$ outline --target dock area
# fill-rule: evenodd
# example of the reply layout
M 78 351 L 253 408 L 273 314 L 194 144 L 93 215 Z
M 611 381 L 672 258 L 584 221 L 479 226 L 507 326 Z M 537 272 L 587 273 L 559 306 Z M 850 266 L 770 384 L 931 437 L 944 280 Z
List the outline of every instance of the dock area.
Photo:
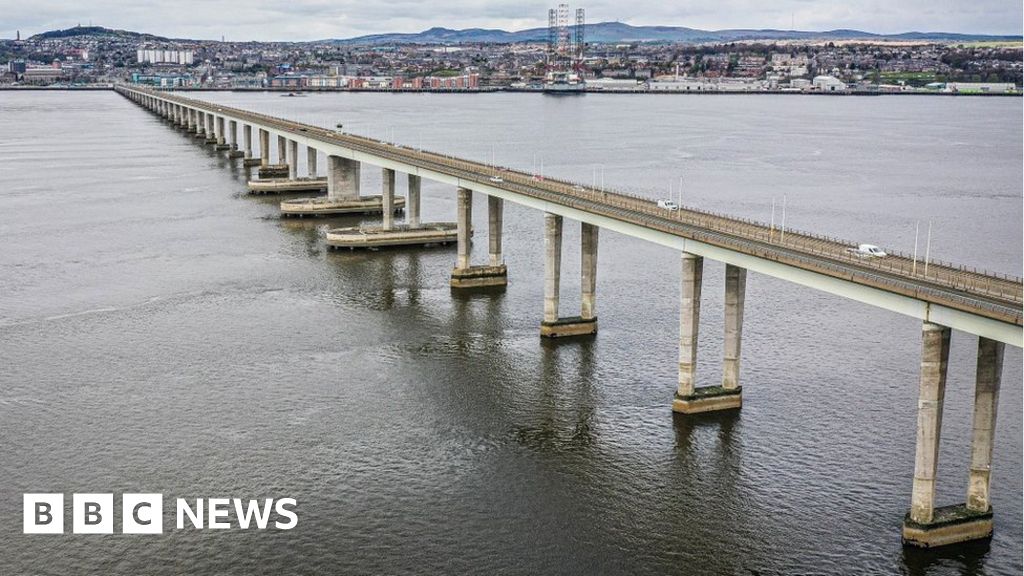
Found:
M 289 174 L 289 166 L 286 164 L 270 164 L 272 165 L 262 166 L 258 169 L 258 178 L 262 179 L 271 178 L 288 178 Z
M 288 179 L 272 178 L 251 180 L 247 183 L 250 193 L 255 194 L 275 194 L 297 192 L 326 192 L 328 187 L 327 177 L 321 178 L 308 178 Z
M 383 212 L 383 197 L 379 195 L 371 195 L 352 198 L 334 198 L 326 197 L 302 198 L 282 201 L 280 205 L 281 216 L 318 216 L 352 214 L 371 214 Z M 400 212 L 404 210 L 405 204 L 405 198 L 397 196 L 394 200 L 394 212 Z
M 417 227 L 411 227 L 407 225 L 397 225 L 387 230 L 379 226 L 371 226 L 340 228 L 329 230 L 326 235 L 326 243 L 328 247 L 337 248 L 362 249 L 384 247 L 418 245 L 446 245 L 457 241 L 457 225 L 453 222 L 437 222 L 433 223 L 425 223 Z

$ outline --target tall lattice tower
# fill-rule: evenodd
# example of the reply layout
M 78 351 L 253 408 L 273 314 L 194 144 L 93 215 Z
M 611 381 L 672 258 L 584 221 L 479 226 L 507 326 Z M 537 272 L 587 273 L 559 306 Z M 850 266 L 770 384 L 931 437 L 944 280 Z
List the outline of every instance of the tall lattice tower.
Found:
M 583 7 L 575 10 L 575 24 L 570 27 L 570 6 L 564 3 L 548 10 L 548 51 L 549 63 L 556 67 L 575 67 L 582 60 L 585 42 L 584 37 L 585 20 Z
M 583 7 L 576 10 L 576 20 L 573 39 L 574 45 L 573 56 L 575 60 L 575 66 L 581 66 L 584 57 L 585 41 L 585 16 Z

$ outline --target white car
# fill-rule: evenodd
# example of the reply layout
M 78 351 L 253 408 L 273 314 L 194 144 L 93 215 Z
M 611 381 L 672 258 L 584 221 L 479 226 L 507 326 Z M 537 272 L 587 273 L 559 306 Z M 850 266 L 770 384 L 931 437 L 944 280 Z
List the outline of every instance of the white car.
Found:
M 493 176 L 489 178 L 490 181 L 496 183 L 502 183 L 503 181 L 502 177 L 497 176 Z
M 869 244 L 860 244 L 857 248 L 852 250 L 859 255 L 871 257 L 883 257 L 887 256 L 887 253 L 877 246 Z
M 658 207 L 666 209 L 670 211 L 679 211 L 679 206 L 672 200 L 668 200 L 662 199 L 657 201 Z

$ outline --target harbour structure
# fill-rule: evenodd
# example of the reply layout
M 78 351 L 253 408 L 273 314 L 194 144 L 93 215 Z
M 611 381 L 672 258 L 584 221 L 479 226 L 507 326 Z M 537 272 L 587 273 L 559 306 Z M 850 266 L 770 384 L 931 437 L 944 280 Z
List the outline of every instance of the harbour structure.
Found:
M 585 13 L 583 7 L 575 10 L 575 25 L 570 25 L 570 9 L 568 4 L 562 3 L 555 8 L 549 9 L 548 22 L 547 70 L 543 86 L 544 93 L 565 94 L 584 93 L 586 86 L 582 72 L 582 65 L 585 47 Z
M 241 125 L 246 136 L 243 157 L 252 158 L 251 131 L 259 131 L 262 161 L 268 159 L 270 135 L 283 139 L 285 150 L 304 146 L 328 157 L 328 193 L 349 194 L 358 189 L 360 165 L 367 164 L 390 172 L 380 198 L 385 207 L 395 207 L 394 182 L 396 172 L 408 174 L 409 225 L 419 224 L 419 189 L 422 178 L 452 186 L 458 197 L 456 232 L 457 254 L 451 286 L 458 289 L 460 277 L 487 278 L 489 268 L 499 268 L 502 275 L 492 280 L 504 282 L 506 272 L 502 252 L 503 202 L 508 201 L 544 212 L 544 296 L 540 332 L 543 337 L 591 336 L 597 333 L 596 291 L 598 236 L 602 228 L 679 250 L 681 283 L 678 380 L 671 410 L 693 419 L 701 413 L 742 408 L 741 353 L 747 270 L 767 275 L 919 319 L 922 323 L 916 451 L 910 508 L 902 522 L 902 540 L 909 546 L 933 547 L 990 537 L 993 528 L 990 489 L 992 451 L 1005 345 L 1022 347 L 1022 279 L 890 251 L 884 258 L 859 254 L 850 242 L 694 209 L 667 211 L 645 198 L 403 146 L 145 88 L 118 86 L 116 91 L 184 129 L 197 132 L 214 145 L 222 142 L 227 119 L 229 150 L 236 146 L 235 128 Z M 978 337 L 969 477 L 965 501 L 939 507 L 936 502 L 936 479 L 950 341 L 954 330 Z M 725 262 L 725 343 L 722 381 L 719 385 L 698 387 L 697 351 L 704 258 Z M 559 303 L 564 219 L 581 222 L 581 303 L 579 315 L 563 316 Z M 489 212 L 489 264 L 472 265 L 469 249 L 473 195 L 487 195 Z M 383 229 L 396 226 L 385 209 Z

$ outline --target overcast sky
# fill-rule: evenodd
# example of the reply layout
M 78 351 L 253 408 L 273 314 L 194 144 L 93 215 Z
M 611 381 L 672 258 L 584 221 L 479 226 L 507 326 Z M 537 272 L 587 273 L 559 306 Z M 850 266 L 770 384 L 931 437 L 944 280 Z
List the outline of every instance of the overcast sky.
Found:
M 24 37 L 43 31 L 90 24 L 180 38 L 293 41 L 338 38 L 385 32 L 417 32 L 435 26 L 451 28 L 485 27 L 510 30 L 546 26 L 547 9 L 558 0 L 396 0 L 390 1 L 366 0 L 35 0 L 0 0 L 0 37 L 13 38 L 19 29 Z M 1021 35 L 1023 17 L 1021 0 L 590 0 L 570 7 L 585 7 L 588 22 L 620 21 L 635 25 L 670 25 L 706 29 L 741 28 L 776 28 L 812 30 L 852 28 L 881 33 L 932 31 Z

